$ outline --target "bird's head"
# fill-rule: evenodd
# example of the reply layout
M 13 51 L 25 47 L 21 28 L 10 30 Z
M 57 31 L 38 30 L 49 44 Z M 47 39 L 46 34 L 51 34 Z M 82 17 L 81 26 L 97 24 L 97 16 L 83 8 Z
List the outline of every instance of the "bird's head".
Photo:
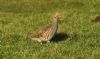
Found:
M 57 21 L 61 20 L 62 16 L 58 13 L 57 13 L 53 16 L 53 20 Z

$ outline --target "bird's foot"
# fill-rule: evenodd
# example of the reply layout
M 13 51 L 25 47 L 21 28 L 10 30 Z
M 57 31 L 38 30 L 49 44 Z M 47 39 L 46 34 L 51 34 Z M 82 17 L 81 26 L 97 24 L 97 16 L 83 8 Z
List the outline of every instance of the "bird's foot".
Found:
M 47 41 L 47 43 L 50 43 L 50 41 Z
M 38 40 L 38 42 L 42 45 L 43 44 L 41 40 Z

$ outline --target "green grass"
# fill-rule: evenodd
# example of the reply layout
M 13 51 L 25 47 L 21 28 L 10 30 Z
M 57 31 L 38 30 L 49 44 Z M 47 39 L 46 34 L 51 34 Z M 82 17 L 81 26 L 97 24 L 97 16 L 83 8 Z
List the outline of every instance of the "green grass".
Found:
M 96 23 L 92 23 L 91 20 L 96 19 L 94 18 L 98 15 L 100 15 L 100 0 L 0 0 L 0 59 L 100 59 L 100 22 Z M 50 23 L 51 23 L 52 16 L 55 12 L 59 12 L 64 14 L 64 18 L 63 19 L 59 25 L 58 33 L 67 33 L 71 35 L 71 40 L 67 40 L 69 39 L 67 37 L 66 40 L 63 40 L 63 38 L 60 39 L 64 41 L 55 42 L 52 42 L 48 44 L 44 44 L 42 45 L 39 43 L 34 41 L 28 40 L 25 39 L 25 36 L 35 31 L 39 28 Z

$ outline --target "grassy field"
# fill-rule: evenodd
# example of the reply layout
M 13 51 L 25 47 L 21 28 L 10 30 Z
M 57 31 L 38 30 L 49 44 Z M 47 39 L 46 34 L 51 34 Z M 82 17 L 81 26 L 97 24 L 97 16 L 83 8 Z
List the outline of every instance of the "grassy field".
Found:
M 91 22 L 91 20 L 95 19 L 96 16 L 100 15 L 100 0 L 0 0 L 0 59 L 100 59 L 100 22 L 96 23 Z M 58 42 L 54 41 L 50 41 L 52 42 L 48 44 L 45 43 L 42 45 L 39 43 L 35 41 L 25 39 L 25 36 L 39 29 L 39 28 L 52 22 L 52 14 L 53 16 L 55 12 L 59 12 L 63 14 L 64 16 L 63 20 L 59 23 L 59 28 L 57 33 L 60 34 L 56 37 L 55 38 Z M 68 34 L 72 37 L 66 37 L 66 34 Z M 63 36 L 61 37 L 59 39 L 59 36 Z

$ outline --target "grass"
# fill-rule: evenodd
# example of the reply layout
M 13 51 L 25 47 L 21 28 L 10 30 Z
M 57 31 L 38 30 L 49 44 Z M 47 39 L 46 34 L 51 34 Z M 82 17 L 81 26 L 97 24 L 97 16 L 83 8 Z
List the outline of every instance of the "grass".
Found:
M 100 15 L 100 1 L 98 0 L 49 0 L 51 1 L 47 0 L 0 0 L 0 59 L 100 59 L 100 23 L 92 23 L 91 20 L 95 19 L 96 16 Z M 50 23 L 51 23 L 52 16 L 55 12 L 59 12 L 64 14 L 64 18 L 63 19 L 59 25 L 58 33 L 66 33 L 70 34 L 72 38 L 71 37 L 69 41 L 67 37 L 65 41 L 64 39 L 66 38 L 60 38 L 61 41 L 57 42 L 52 42 L 49 44 L 45 44 L 41 45 L 40 43 L 34 41 L 28 40 L 25 39 L 25 36 L 35 31 L 39 28 Z

